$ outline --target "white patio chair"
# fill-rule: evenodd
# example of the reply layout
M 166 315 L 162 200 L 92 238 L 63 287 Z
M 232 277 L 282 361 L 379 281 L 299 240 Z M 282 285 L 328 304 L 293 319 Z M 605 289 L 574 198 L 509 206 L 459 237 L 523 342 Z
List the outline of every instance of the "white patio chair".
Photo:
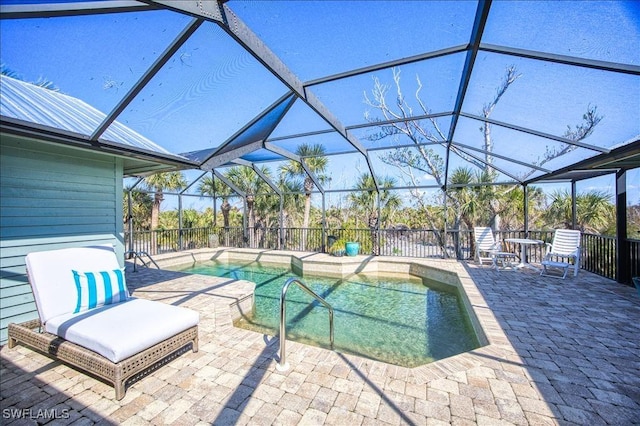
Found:
M 476 256 L 481 266 L 483 264 L 483 260 L 491 261 L 492 267 L 498 269 L 498 263 L 501 263 L 502 267 L 512 267 L 511 261 L 517 258 L 517 254 L 513 253 L 502 251 L 501 243 L 495 240 L 492 229 L 489 227 L 474 227 L 474 236 Z
M 578 230 L 562 229 L 557 229 L 554 233 L 552 244 L 547 243 L 547 251 L 541 263 L 543 269 L 540 275 L 545 275 L 554 276 L 547 273 L 549 268 L 558 268 L 563 270 L 562 279 L 566 278 L 569 268 L 573 267 L 574 271 L 576 277 L 580 268 L 581 244 L 581 232 Z

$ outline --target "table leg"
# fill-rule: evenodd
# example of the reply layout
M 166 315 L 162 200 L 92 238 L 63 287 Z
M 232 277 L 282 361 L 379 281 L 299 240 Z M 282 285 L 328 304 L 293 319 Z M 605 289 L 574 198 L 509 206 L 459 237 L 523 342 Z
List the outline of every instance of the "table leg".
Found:
M 534 270 L 538 272 L 541 270 L 528 262 L 527 257 L 527 245 L 525 244 L 520 244 L 521 248 L 521 258 L 520 263 L 515 267 L 518 268 L 528 268 Z

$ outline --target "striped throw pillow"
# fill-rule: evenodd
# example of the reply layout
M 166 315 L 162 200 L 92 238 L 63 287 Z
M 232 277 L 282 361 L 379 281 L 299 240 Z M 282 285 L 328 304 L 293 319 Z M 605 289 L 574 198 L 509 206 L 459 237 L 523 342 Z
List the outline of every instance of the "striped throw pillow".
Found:
M 74 313 L 82 312 L 102 306 L 125 301 L 128 297 L 128 291 L 126 285 L 124 271 L 123 269 L 114 269 L 114 270 L 91 272 L 80 272 L 73 270 L 73 272 L 77 293 L 77 301 Z

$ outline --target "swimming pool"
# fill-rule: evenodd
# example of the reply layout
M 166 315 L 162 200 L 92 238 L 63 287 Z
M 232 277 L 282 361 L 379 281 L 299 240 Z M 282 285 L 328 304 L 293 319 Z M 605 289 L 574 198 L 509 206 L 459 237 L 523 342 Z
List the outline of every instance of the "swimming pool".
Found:
M 286 280 L 291 277 L 301 278 L 311 289 L 331 304 L 335 312 L 335 350 L 407 367 L 415 367 L 477 348 L 480 344 L 457 291 L 447 286 L 407 275 L 401 278 L 378 275 L 352 275 L 348 279 L 311 276 L 298 277 L 288 267 L 257 262 L 234 263 L 209 261 L 184 268 L 175 268 L 185 272 L 247 280 L 256 283 L 253 313 L 241 317 L 234 322 L 235 326 L 270 335 L 278 334 L 280 292 Z M 298 287 L 292 286 L 287 294 L 287 339 L 329 349 L 329 330 L 327 310 Z

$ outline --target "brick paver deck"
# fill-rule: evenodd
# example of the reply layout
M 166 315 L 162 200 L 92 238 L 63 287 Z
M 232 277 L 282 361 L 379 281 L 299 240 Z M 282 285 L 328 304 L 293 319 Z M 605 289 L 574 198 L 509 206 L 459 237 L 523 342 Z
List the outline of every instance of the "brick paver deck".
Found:
M 144 268 L 127 272 L 127 281 L 136 296 L 193 308 L 200 313 L 200 351 L 185 353 L 130 386 L 124 399 L 115 402 L 113 387 L 22 346 L 0 348 L 2 424 L 137 424 L 304 425 L 398 425 L 403 424 L 558 425 L 640 424 L 640 297 L 634 289 L 582 271 L 578 277 L 564 280 L 539 276 L 532 271 L 497 271 L 471 264 L 443 260 L 441 265 L 471 277 L 479 293 L 468 296 L 492 344 L 479 350 L 415 369 L 407 369 L 287 341 L 288 360 L 292 368 L 286 372 L 277 372 L 278 339 L 233 327 L 229 305 L 252 288 L 246 283 Z

